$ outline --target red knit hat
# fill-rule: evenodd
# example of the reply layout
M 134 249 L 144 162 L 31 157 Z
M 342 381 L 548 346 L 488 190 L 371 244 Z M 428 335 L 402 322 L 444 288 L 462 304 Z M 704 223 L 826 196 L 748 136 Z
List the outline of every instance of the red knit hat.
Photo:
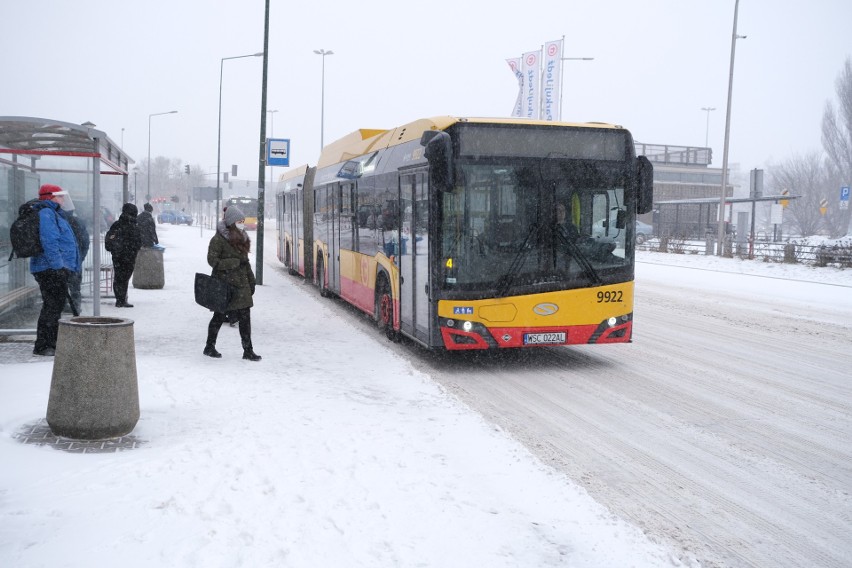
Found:
M 43 184 L 39 190 L 39 200 L 48 200 L 52 199 L 55 195 L 68 195 L 68 192 L 63 190 L 62 188 L 56 185 L 50 184 Z

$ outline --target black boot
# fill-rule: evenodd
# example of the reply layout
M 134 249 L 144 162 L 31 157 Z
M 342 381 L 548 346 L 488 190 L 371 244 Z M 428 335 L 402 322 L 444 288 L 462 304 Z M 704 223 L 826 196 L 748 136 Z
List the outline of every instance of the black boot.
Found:
M 243 359 L 253 361 L 260 361 L 262 357 L 254 353 L 251 338 L 250 310 L 247 308 L 242 310 L 238 310 L 236 313 L 238 320 L 242 346 L 244 350 Z
M 214 358 L 221 358 L 222 356 L 215 348 L 217 338 L 221 325 L 221 321 L 218 321 L 215 314 L 208 325 L 208 334 L 205 347 L 203 351 L 204 355 Z
M 256 354 L 251 350 L 246 350 L 243 355 L 243 359 L 245 360 L 254 361 L 259 361 L 263 358 L 262 357 Z

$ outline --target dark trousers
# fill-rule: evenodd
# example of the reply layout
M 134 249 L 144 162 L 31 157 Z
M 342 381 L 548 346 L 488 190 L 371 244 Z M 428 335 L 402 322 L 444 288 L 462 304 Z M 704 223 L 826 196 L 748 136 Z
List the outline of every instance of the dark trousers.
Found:
M 128 285 L 134 269 L 135 263 L 135 259 L 129 262 L 125 260 L 118 260 L 113 256 L 114 276 L 113 289 L 117 304 L 127 302 Z
M 68 289 L 66 272 L 62 270 L 49 270 L 33 273 L 34 277 L 39 286 L 42 299 L 42 308 L 38 319 L 36 340 L 33 351 L 41 351 L 48 348 L 56 348 L 58 332 L 58 322 L 67 300 Z
M 250 308 L 235 310 L 227 313 L 236 317 L 239 325 L 239 331 L 241 339 L 241 343 L 244 351 L 253 351 L 251 339 L 251 331 Z M 208 333 L 206 346 L 211 347 L 215 347 L 218 334 L 222 324 L 228 321 L 228 316 L 224 313 L 214 312 L 208 326 Z
M 82 295 L 81 291 L 82 273 L 78 272 L 73 272 L 68 275 L 68 280 L 67 280 L 71 301 L 73 301 L 73 306 L 72 313 L 75 311 L 79 314 L 81 313 Z

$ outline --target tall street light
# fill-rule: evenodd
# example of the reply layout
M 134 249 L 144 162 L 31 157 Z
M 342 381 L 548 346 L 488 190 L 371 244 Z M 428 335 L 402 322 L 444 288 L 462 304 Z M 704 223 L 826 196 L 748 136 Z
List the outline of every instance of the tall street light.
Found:
M 318 50 L 314 50 L 314 53 L 322 56 L 322 80 L 321 103 L 321 152 L 324 146 L 324 76 L 325 60 L 325 56 L 333 54 L 333 51 L 329 50 L 320 49 Z
M 716 110 L 716 107 L 702 107 L 701 110 L 707 112 L 707 121 L 705 139 L 705 147 L 708 147 L 709 139 L 709 120 L 710 112 Z
M 255 276 L 257 285 L 263 286 L 263 272 L 265 208 L 265 169 L 267 158 L 266 144 L 267 138 L 266 130 L 267 108 L 267 91 L 270 18 L 270 0 L 265 0 L 263 57 L 260 120 L 257 205 L 256 264 Z
M 728 170 L 729 140 L 730 132 L 732 89 L 734 72 L 735 50 L 737 39 L 744 39 L 747 37 L 737 35 L 737 20 L 739 0 L 735 0 L 735 5 L 731 49 L 729 79 L 727 100 L 726 121 L 724 139 L 722 173 L 720 203 L 719 210 L 717 239 L 718 237 L 717 256 L 723 256 L 725 229 L 724 223 L 725 219 L 725 204 Z
M 559 106 L 560 120 L 562 120 L 562 101 L 564 89 L 563 90 L 564 80 L 564 61 L 591 61 L 595 59 L 592 57 L 561 57 L 560 78 L 560 97 Z
M 174 114 L 179 111 L 176 110 L 164 112 L 149 114 L 148 142 L 148 157 L 147 188 L 146 201 L 150 200 L 150 185 L 152 169 L 151 164 L 151 121 L 152 117 L 157 116 L 169 114 Z
M 260 57 L 264 55 L 263 51 L 258 53 L 221 58 L 220 67 L 219 101 L 218 116 L 217 158 L 216 204 L 216 209 L 214 213 L 214 219 L 218 220 L 220 212 L 221 190 L 220 182 L 221 172 L 221 127 L 222 105 L 223 64 L 225 60 L 237 59 L 251 57 Z

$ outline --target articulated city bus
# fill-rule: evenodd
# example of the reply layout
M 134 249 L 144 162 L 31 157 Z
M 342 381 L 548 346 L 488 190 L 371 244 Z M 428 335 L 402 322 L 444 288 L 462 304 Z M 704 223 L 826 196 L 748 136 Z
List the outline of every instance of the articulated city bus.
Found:
M 650 211 L 652 204 L 652 166 L 644 156 L 636 157 L 631 133 L 619 126 L 595 123 L 577 124 L 514 119 L 436 117 L 416 121 L 391 130 L 359 130 L 325 147 L 315 167 L 302 166 L 282 176 L 283 188 L 278 194 L 278 257 L 290 270 L 311 280 L 323 295 L 334 295 L 371 315 L 393 340 L 403 335 L 427 347 L 453 350 L 515 348 L 531 346 L 630 342 L 632 333 L 635 232 L 636 215 Z
M 224 205 L 225 207 L 236 206 L 242 211 L 245 216 L 245 223 L 246 229 L 252 230 L 256 230 L 258 222 L 257 218 L 258 212 L 258 201 L 256 198 L 246 197 L 232 197 L 227 199 Z

